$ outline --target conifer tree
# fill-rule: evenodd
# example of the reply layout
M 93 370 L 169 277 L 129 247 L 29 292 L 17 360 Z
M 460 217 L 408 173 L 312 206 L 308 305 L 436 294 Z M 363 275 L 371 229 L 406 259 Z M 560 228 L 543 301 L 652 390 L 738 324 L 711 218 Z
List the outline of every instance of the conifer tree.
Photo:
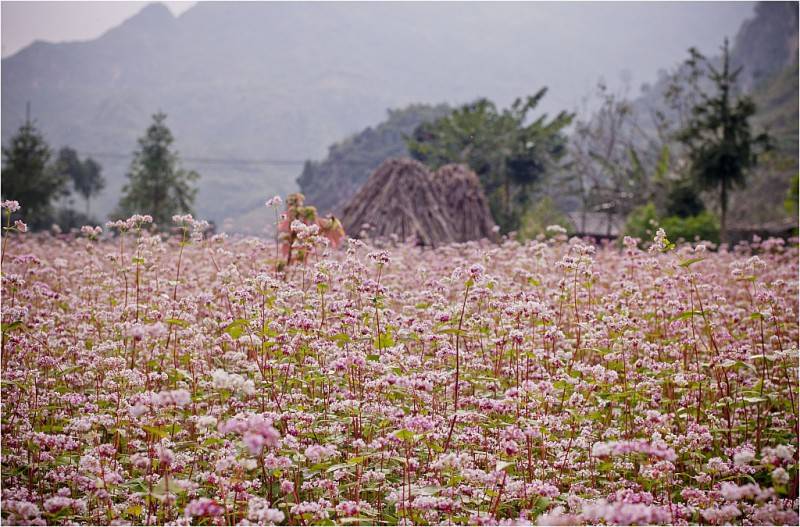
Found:
M 759 154 L 770 147 L 770 141 L 766 133 L 755 135 L 751 132 L 749 120 L 756 112 L 756 106 L 750 97 L 745 95 L 736 96 L 736 80 L 742 68 L 731 70 L 728 42 L 726 38 L 723 47 L 722 63 L 719 68 L 692 47 L 687 65 L 696 70 L 704 69 L 714 88 L 714 93 L 709 95 L 700 90 L 700 101 L 693 107 L 688 124 L 677 136 L 687 146 L 692 176 L 701 188 L 716 189 L 719 193 L 721 240 L 727 241 L 726 223 L 729 194 L 734 188 L 745 186 L 747 176 L 757 163 Z
M 174 140 L 171 132 L 165 123 L 166 115 L 160 112 L 153 116 L 153 121 L 142 138 L 138 139 L 138 148 L 135 152 L 127 177 L 129 181 L 123 189 L 123 193 L 115 217 L 125 217 L 135 214 L 150 214 L 157 225 L 168 226 L 173 215 L 191 213 L 197 191 L 193 184 L 200 177 L 197 172 L 180 168 L 178 154 L 171 148 Z

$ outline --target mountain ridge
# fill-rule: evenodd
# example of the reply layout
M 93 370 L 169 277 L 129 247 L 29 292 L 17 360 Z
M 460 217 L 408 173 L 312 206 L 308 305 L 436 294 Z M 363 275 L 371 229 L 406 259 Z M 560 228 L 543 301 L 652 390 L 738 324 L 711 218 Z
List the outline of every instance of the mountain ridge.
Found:
M 240 163 L 244 160 L 271 158 L 300 160 L 322 158 L 330 144 L 381 120 L 387 109 L 418 103 L 460 104 L 485 95 L 504 105 L 549 83 L 551 90 L 544 109 L 551 113 L 578 104 L 583 91 L 599 74 L 635 64 L 639 76 L 673 43 L 666 41 L 650 52 L 625 44 L 632 39 L 656 38 L 681 22 L 699 27 L 699 19 L 723 16 L 730 26 L 752 4 L 696 7 L 697 15 L 690 18 L 675 6 L 659 5 L 660 24 L 654 28 L 631 26 L 625 39 L 620 31 L 601 36 L 590 32 L 596 20 L 604 17 L 621 27 L 651 8 L 634 5 L 613 11 L 607 5 L 495 4 L 447 4 L 229 3 L 201 2 L 174 18 L 165 6 L 151 6 L 92 41 L 57 44 L 38 43 L 2 60 L 2 137 L 4 144 L 24 119 L 25 103 L 30 100 L 33 116 L 54 149 L 68 144 L 86 154 L 114 154 L 99 158 L 109 183 L 95 210 L 104 215 L 115 206 L 132 151 L 154 112 L 165 111 L 179 152 L 193 158 L 220 158 L 234 161 L 214 164 L 187 161 L 185 165 L 202 173 L 197 204 L 197 215 L 220 221 L 258 207 L 268 195 L 293 191 L 302 163 L 294 167 Z

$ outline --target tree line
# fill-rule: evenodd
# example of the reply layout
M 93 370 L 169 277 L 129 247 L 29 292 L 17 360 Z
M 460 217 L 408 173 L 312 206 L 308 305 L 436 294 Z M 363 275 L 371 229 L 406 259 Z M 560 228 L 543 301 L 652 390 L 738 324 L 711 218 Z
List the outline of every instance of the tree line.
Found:
M 489 199 L 493 216 L 503 232 L 518 231 L 529 236 L 543 232 L 549 222 L 566 224 L 552 200 L 561 198 L 578 199 L 582 219 L 576 230 L 586 232 L 586 214 L 597 213 L 606 216 L 609 236 L 614 217 L 627 219 L 624 232 L 645 239 L 652 237 L 656 223 L 669 224 L 672 234 L 690 240 L 696 235 L 711 241 L 727 241 L 727 212 L 731 191 L 744 186 L 762 155 L 772 147 L 768 134 L 752 132 L 750 121 L 756 110 L 752 98 L 738 91 L 736 81 L 742 69 L 731 69 L 728 42 L 724 42 L 720 64 L 707 58 L 693 48 L 684 64 L 674 73 L 664 96 L 665 110 L 654 111 L 647 126 L 624 97 L 611 93 L 602 82 L 597 88 L 597 108 L 589 120 L 575 120 L 575 114 L 563 112 L 548 120 L 547 116 L 530 117 L 546 91 L 545 87 L 529 98 L 516 100 L 509 109 L 499 110 L 486 98 L 460 107 L 447 116 L 419 126 L 406 141 L 412 157 L 435 168 L 449 162 L 467 163 L 478 175 Z M 702 192 L 714 194 L 719 215 L 707 211 Z
M 91 215 L 90 200 L 103 190 L 106 182 L 100 164 L 90 157 L 82 159 L 72 147 L 62 147 L 55 156 L 40 130 L 29 118 L 2 149 L 2 200 L 17 200 L 24 208 L 22 215 L 31 229 L 46 229 L 55 224 L 62 229 L 76 228 L 86 224 L 99 223 Z M 164 227 L 169 225 L 174 214 L 192 214 L 197 190 L 195 182 L 201 177 L 197 172 L 181 168 L 178 154 L 173 148 L 174 137 L 166 124 L 166 114 L 159 112 L 152 116 L 152 122 L 138 141 L 117 208 L 111 215 L 112 219 L 125 218 L 137 213 L 151 215 L 155 224 Z M 74 210 L 68 200 L 74 193 L 84 198 L 85 213 Z
M 750 122 L 757 109 L 751 98 L 736 87 L 741 70 L 731 68 L 727 39 L 719 61 L 711 61 L 692 48 L 685 63 L 673 73 L 661 107 L 650 114 L 648 124 L 626 98 L 611 92 L 603 83 L 598 85 L 592 118 L 581 120 L 565 110 L 554 116 L 536 115 L 537 106 L 546 95 L 546 87 L 502 109 L 486 98 L 445 111 L 418 125 L 403 139 L 409 155 L 435 169 L 452 162 L 466 163 L 477 173 L 487 196 L 494 219 L 504 233 L 516 231 L 523 237 L 534 237 L 551 224 L 569 224 L 561 212 L 564 202 L 577 202 L 580 217 L 575 230 L 586 234 L 588 213 L 605 216 L 609 235 L 614 221 L 625 220 L 624 233 L 646 239 L 652 236 L 656 224 L 668 225 L 672 236 L 726 241 L 730 193 L 748 183 L 748 177 L 771 146 L 769 135 L 752 131 Z M 60 219 L 62 224 L 90 222 L 90 199 L 105 187 L 100 165 L 90 158 L 81 159 L 72 148 L 62 148 L 51 164 L 51 151 L 33 123 L 27 121 L 3 150 L 3 198 L 20 200 L 26 208 L 26 218 L 33 228 L 43 228 Z M 192 213 L 198 173 L 182 169 L 164 113 L 157 113 L 137 145 L 120 202 L 111 217 L 125 217 L 135 213 L 150 214 L 157 224 L 167 225 L 173 214 Z M 54 206 L 74 192 L 85 200 L 85 213 L 54 211 Z M 312 178 L 307 165 L 299 182 Z M 396 115 L 416 117 L 420 109 Z M 706 202 L 715 203 L 715 213 L 706 209 Z

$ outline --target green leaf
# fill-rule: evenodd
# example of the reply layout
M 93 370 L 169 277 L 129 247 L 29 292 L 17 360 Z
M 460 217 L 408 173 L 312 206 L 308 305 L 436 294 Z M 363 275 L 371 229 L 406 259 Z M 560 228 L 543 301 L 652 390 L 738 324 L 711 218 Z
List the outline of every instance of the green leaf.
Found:
M 411 431 L 406 429 L 402 429 L 398 431 L 397 431 L 393 434 L 394 436 L 395 437 L 403 441 L 409 441 L 414 439 L 414 433 Z
M 703 314 L 702 312 L 698 311 L 693 311 L 689 310 L 691 311 L 685 311 L 674 317 L 670 320 L 673 321 L 684 320 L 690 318 L 694 316 L 702 316 Z
M 693 264 L 702 261 L 706 259 L 703 257 L 697 257 L 695 258 L 691 258 L 683 261 L 678 265 L 681 267 L 687 268 Z
M 234 339 L 238 339 L 242 334 L 244 330 L 247 326 L 249 324 L 247 320 L 241 319 L 236 319 L 225 327 L 224 331 L 230 335 Z
M 466 334 L 466 331 L 462 329 L 454 328 L 446 328 L 448 329 L 443 329 L 438 331 L 437 333 L 441 334 L 445 334 L 458 335 L 462 336 Z
M 27 330 L 27 328 L 21 320 L 19 320 L 9 323 L 4 323 L 0 324 L 0 328 L 4 333 L 16 330 Z
M 157 427 L 145 425 L 141 428 L 151 434 L 160 438 L 164 438 L 170 436 L 170 432 L 163 427 Z
M 395 342 L 391 334 L 387 332 L 388 333 L 381 333 L 378 338 L 375 342 L 375 346 L 382 349 L 394 346 Z
M 334 335 L 330 338 L 336 342 L 339 347 L 343 347 L 345 343 L 351 342 L 351 338 L 347 334 L 343 333 L 339 333 Z

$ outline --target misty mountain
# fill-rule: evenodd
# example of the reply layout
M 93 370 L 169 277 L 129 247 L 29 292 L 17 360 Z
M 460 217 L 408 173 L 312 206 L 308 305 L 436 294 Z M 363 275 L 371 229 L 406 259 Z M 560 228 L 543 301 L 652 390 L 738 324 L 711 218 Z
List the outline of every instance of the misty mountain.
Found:
M 682 4 L 418 3 L 227 3 L 201 2 L 176 18 L 161 4 L 153 4 L 93 41 L 50 44 L 39 41 L 2 61 L 2 137 L 4 144 L 24 119 L 26 102 L 31 101 L 32 115 L 54 149 L 67 144 L 99 159 L 109 183 L 96 205 L 102 215 L 115 205 L 135 143 L 156 111 L 165 111 L 185 165 L 202 173 L 197 214 L 218 221 L 260 207 L 266 196 L 292 191 L 305 159 L 324 157 L 328 145 L 381 120 L 388 108 L 399 108 L 415 102 L 460 104 L 485 95 L 503 106 L 546 85 L 551 88 L 544 109 L 551 113 L 576 106 L 601 74 L 614 79 L 623 71 L 635 82 L 651 78 L 660 65 L 673 63 L 691 43 L 706 51 L 736 29 L 753 4 Z
M 740 218 L 748 218 L 755 222 L 776 221 L 784 216 L 783 202 L 786 189 L 797 165 L 798 109 L 798 31 L 797 4 L 792 2 L 758 3 L 753 17 L 744 21 L 732 42 L 732 60 L 734 68 L 741 68 L 737 89 L 751 94 L 758 108 L 752 124 L 756 130 L 769 129 L 777 149 L 751 179 L 749 188 L 734 195 L 734 210 Z M 387 120 L 331 146 L 327 157 L 321 161 L 307 164 L 298 182 L 308 199 L 324 212 L 341 210 L 342 205 L 352 198 L 371 172 L 387 157 L 409 155 L 402 135 L 409 135 L 424 117 L 418 106 L 391 112 Z M 664 93 L 670 82 L 665 69 L 654 85 L 645 87 L 631 102 L 636 113 L 639 127 L 647 129 L 655 112 L 671 113 L 664 100 Z M 568 209 L 578 206 L 577 201 L 569 196 L 561 196 L 562 206 Z M 710 54 L 712 62 L 719 62 L 719 57 Z M 764 200 L 770 201 L 770 207 L 763 207 Z

